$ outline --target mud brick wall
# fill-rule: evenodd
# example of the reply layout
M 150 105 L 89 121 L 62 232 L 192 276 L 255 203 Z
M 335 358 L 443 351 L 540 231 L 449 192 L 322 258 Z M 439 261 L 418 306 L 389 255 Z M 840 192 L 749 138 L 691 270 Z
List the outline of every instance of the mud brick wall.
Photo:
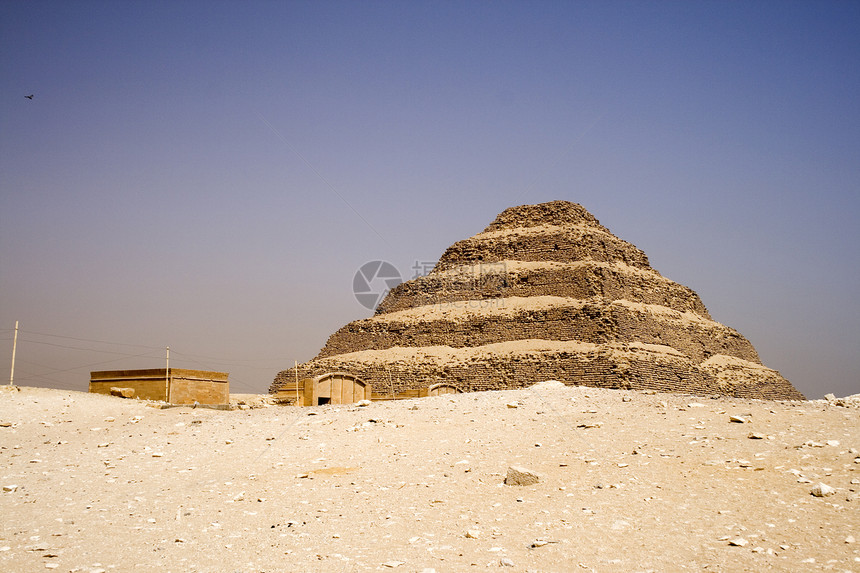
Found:
M 653 276 L 631 273 L 605 267 L 585 265 L 574 269 L 537 269 L 526 272 L 481 275 L 477 280 L 468 276 L 454 277 L 432 274 L 403 283 L 392 289 L 376 310 L 376 314 L 383 314 L 431 304 L 443 304 L 471 300 L 484 300 L 509 297 L 553 296 L 581 299 L 600 297 L 610 300 L 628 300 L 664 306 L 682 312 L 691 311 L 705 318 L 710 318 L 708 311 L 696 293 L 687 287 L 665 279 L 655 272 Z

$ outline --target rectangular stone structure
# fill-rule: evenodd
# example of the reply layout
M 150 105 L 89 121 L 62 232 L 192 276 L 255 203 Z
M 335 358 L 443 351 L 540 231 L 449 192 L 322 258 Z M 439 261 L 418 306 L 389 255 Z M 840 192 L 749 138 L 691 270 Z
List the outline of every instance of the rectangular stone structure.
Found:
M 166 368 L 154 369 L 99 371 L 90 372 L 89 392 L 111 395 L 111 388 L 133 389 L 135 398 L 168 402 L 172 404 L 189 405 L 196 403 L 203 405 L 229 405 L 229 373 L 171 368 L 168 373 Z

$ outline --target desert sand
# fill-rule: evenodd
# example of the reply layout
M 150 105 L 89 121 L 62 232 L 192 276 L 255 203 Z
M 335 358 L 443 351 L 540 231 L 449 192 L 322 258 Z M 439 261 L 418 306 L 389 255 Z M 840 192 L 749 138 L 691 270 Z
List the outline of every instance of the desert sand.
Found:
M 145 402 L 77 392 L 32 388 L 0 391 L 0 570 L 232 572 L 319 571 L 457 572 L 490 569 L 551 572 L 716 571 L 860 571 L 860 404 L 857 400 L 779 402 L 573 387 L 544 382 L 527 389 L 442 396 L 393 402 L 299 408 L 270 405 L 266 396 L 243 396 L 243 409 L 224 411 L 186 407 L 159 409 Z M 535 485 L 505 485 L 509 466 L 522 466 L 540 475 Z

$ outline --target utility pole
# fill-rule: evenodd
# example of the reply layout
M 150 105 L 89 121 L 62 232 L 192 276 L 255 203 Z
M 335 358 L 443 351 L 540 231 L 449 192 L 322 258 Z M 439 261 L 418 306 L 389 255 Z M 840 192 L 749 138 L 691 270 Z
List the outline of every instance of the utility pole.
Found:
M 15 327 L 15 331 L 13 341 L 10 377 L 9 386 L 12 386 L 14 381 L 14 372 L 16 351 L 18 330 L 18 321 L 16 320 Z
M 296 387 L 295 385 L 296 391 L 296 406 L 300 406 L 299 401 L 299 381 L 298 368 L 297 361 L 295 361 L 295 364 L 294 371 L 295 369 Z
M 169 345 L 166 348 L 166 359 L 165 382 L 165 401 L 168 402 L 170 398 L 169 393 Z

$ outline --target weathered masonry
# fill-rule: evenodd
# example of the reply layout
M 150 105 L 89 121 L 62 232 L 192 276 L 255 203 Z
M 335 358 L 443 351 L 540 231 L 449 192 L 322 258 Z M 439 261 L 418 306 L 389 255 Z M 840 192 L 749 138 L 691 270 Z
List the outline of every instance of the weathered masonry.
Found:
M 163 401 L 173 404 L 225 405 L 229 403 L 229 388 L 228 373 L 170 368 L 155 369 L 102 371 L 91 372 L 89 392 L 143 399 Z
M 382 390 L 378 392 L 363 380 L 347 372 L 330 372 L 310 378 L 306 378 L 286 384 L 275 394 L 276 402 L 285 405 L 312 406 L 331 404 L 347 404 L 367 400 L 378 401 L 407 399 L 442 395 L 463 392 L 458 387 L 445 383 L 439 383 L 427 387 L 410 389 L 398 393 Z
M 372 389 L 370 385 L 353 375 L 343 372 L 329 372 L 310 378 L 306 378 L 286 384 L 275 395 L 276 400 L 282 404 L 305 406 L 315 406 L 329 404 L 348 404 L 371 399 Z
M 694 290 L 664 277 L 651 266 L 645 252 L 614 235 L 581 205 L 563 201 L 507 208 L 483 232 L 450 245 L 429 274 L 400 284 L 387 294 L 372 317 L 351 322 L 332 334 L 316 358 L 278 374 L 269 390 L 279 394 L 296 376 L 315 377 L 330 372 L 346 372 L 374 386 L 373 400 L 428 395 L 439 383 L 461 392 L 525 387 L 549 378 L 569 384 L 625 389 L 642 389 L 763 399 L 803 399 L 803 395 L 776 371 L 763 365 L 753 345 L 737 331 L 714 320 Z

